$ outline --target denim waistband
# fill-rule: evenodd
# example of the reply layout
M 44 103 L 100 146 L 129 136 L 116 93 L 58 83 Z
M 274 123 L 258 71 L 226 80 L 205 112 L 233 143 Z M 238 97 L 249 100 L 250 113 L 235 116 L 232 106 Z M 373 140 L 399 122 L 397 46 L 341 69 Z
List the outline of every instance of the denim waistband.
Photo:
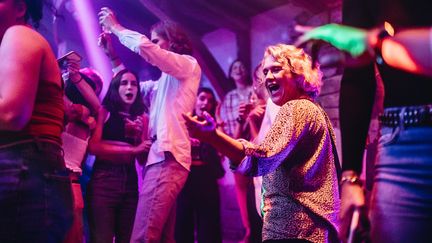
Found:
M 28 158 L 24 161 L 32 162 L 30 161 L 41 161 L 36 163 L 29 163 L 28 166 L 34 166 L 40 169 L 45 170 L 57 170 L 66 171 L 66 169 L 63 157 L 64 157 L 63 151 L 61 145 L 49 139 L 34 138 L 26 140 L 23 140 L 7 144 L 0 145 L 0 156 L 4 156 L 6 157 L 10 156 L 15 157 Z
M 35 144 L 38 148 L 49 147 L 56 147 L 61 149 L 63 147 L 59 143 L 51 139 L 38 137 L 27 137 L 27 138 L 19 140 L 15 140 L 7 143 L 0 143 L 0 150 L 6 148 L 14 147 L 19 146 L 25 146 L 29 144 Z
M 380 123 L 382 126 L 393 127 L 404 126 L 402 127 L 425 126 L 432 126 L 432 104 L 428 105 L 416 106 L 394 107 L 384 109 L 383 113 L 379 117 Z

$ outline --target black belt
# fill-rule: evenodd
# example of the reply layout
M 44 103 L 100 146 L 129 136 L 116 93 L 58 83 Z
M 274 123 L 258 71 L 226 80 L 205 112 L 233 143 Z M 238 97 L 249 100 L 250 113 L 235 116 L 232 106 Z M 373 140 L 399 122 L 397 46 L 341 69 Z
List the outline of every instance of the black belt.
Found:
M 386 108 L 383 113 L 379 116 L 380 124 L 383 126 L 392 127 L 405 126 L 403 127 L 426 126 L 432 126 L 432 105 L 424 105 L 422 106 L 416 106 L 398 107 Z

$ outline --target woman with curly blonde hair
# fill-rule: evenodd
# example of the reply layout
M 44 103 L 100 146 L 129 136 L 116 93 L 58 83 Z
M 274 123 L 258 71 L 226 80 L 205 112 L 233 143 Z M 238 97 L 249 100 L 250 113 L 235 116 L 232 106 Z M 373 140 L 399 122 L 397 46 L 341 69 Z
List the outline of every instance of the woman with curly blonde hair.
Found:
M 295 46 L 282 44 L 276 44 L 278 45 L 269 46 L 266 50 L 264 56 L 272 55 L 274 59 L 282 64 L 285 68 L 289 68 L 290 72 L 294 75 L 300 76 L 303 78 L 296 79 L 297 85 L 307 93 L 312 98 L 316 98 L 319 94 L 322 84 L 322 73 L 319 68 L 319 64 L 315 64 L 315 68 L 312 67 L 311 59 L 309 55 L 305 53 L 303 49 L 297 48 Z
M 192 136 L 196 137 L 209 143 L 231 159 L 231 168 L 248 176 L 263 176 L 263 223 L 262 238 L 264 242 L 338 242 L 338 232 L 339 224 L 337 216 L 339 211 L 340 205 L 338 182 L 339 163 L 337 157 L 332 126 L 324 110 L 314 102 L 314 98 L 319 94 L 322 75 L 317 64 L 313 68 L 311 58 L 302 50 L 290 45 L 279 44 L 267 47 L 262 62 L 263 81 L 273 102 L 281 107 L 272 126 L 262 142 L 258 144 L 251 143 L 241 139 L 235 140 L 215 129 L 215 122 L 208 115 L 205 121 L 199 121 L 189 114 L 184 116 Z

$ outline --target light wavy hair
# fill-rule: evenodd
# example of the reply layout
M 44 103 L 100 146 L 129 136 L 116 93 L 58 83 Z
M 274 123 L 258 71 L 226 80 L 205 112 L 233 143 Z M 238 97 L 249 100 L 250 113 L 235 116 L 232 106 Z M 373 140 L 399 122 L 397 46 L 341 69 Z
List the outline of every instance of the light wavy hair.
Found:
M 263 61 L 267 56 L 272 56 L 277 62 L 281 63 L 284 67 L 289 69 L 292 74 L 297 77 L 296 79 L 298 87 L 301 89 L 311 97 L 316 98 L 319 94 L 321 89 L 322 83 L 322 72 L 320 71 L 319 64 L 312 65 L 312 61 L 311 57 L 300 48 L 298 48 L 292 45 L 280 44 L 275 44 L 267 47 L 264 53 Z

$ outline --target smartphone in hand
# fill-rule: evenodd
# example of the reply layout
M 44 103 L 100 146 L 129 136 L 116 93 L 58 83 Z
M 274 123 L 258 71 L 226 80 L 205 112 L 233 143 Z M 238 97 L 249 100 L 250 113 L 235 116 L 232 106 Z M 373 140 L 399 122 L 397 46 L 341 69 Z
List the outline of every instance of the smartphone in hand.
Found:
M 57 61 L 60 67 L 63 68 L 66 60 L 70 60 L 81 61 L 82 59 L 82 58 L 78 53 L 74 51 L 71 51 L 69 52 L 57 59 Z

